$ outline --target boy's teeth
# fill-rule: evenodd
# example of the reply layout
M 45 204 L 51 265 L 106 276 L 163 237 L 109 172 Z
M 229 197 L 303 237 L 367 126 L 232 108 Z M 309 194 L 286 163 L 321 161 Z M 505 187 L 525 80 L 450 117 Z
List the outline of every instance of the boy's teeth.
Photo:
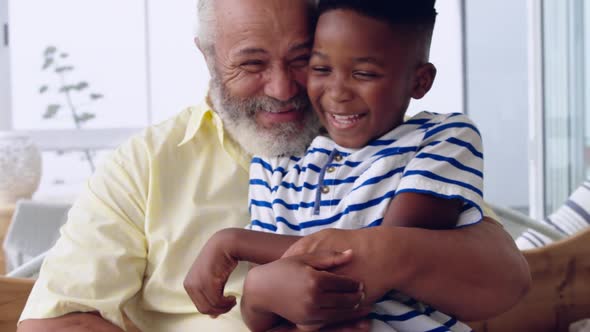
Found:
M 335 120 L 345 122 L 350 122 L 355 120 L 359 118 L 361 116 L 357 115 L 340 115 L 332 114 L 332 116 Z

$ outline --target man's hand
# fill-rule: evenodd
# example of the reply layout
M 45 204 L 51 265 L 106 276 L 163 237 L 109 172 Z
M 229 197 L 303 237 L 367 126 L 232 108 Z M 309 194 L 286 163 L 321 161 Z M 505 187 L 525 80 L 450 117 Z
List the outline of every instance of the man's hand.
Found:
M 355 254 L 353 259 L 348 264 L 336 267 L 330 271 L 341 275 L 345 275 L 363 283 L 366 297 L 363 305 L 370 305 L 374 303 L 391 290 L 390 280 L 391 276 L 385 276 L 377 272 L 382 270 L 382 261 L 376 260 L 372 260 L 371 257 L 392 246 L 385 247 L 387 241 L 367 241 L 368 237 L 368 233 L 378 231 L 378 227 L 374 228 L 356 230 L 326 229 L 306 236 L 302 238 L 295 243 L 284 253 L 283 257 L 289 257 L 293 255 L 302 255 L 319 251 L 340 251 L 351 248 Z M 391 262 L 395 262 L 396 257 L 395 254 L 388 251 L 387 255 Z
M 191 267 L 183 283 L 185 289 L 198 310 L 203 314 L 207 314 L 213 317 L 229 312 L 236 304 L 236 299 L 232 296 L 224 296 L 223 293 L 225 285 L 230 275 L 237 265 L 239 261 L 232 256 L 228 248 L 231 243 L 223 230 L 213 235 L 201 250 L 199 255 Z
M 324 325 L 338 322 L 354 320 L 364 317 L 370 312 L 370 307 L 361 307 L 360 304 L 364 298 L 363 284 L 347 276 L 341 276 L 325 271 L 335 267 L 347 264 L 352 259 L 352 251 L 346 251 L 342 253 L 332 252 L 319 252 L 285 258 L 268 264 L 258 266 L 249 271 L 244 288 L 244 297 L 249 299 L 247 310 L 242 312 L 250 328 L 256 331 L 267 330 L 271 325 L 266 324 L 267 320 L 261 321 L 256 317 L 273 313 L 295 324 L 302 325 Z

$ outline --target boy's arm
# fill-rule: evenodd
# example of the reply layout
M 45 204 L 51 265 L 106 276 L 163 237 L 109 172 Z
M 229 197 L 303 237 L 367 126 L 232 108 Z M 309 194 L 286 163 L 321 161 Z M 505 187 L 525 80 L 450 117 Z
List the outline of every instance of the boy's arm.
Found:
M 246 261 L 257 264 L 265 264 L 280 258 L 286 249 L 301 237 L 261 232 L 237 228 L 228 228 L 218 232 L 210 238 L 200 252 L 185 278 L 183 285 L 189 296 L 197 308 L 201 313 L 210 315 L 214 317 L 226 313 L 236 305 L 236 299 L 231 296 L 224 296 L 224 287 L 230 275 L 240 261 Z
M 317 326 L 346 321 L 356 321 L 369 313 L 370 307 L 360 307 L 364 297 L 364 290 L 362 284 L 352 278 L 335 274 L 328 271 L 339 266 L 348 264 L 352 258 L 352 252 L 349 250 L 344 252 L 319 252 L 285 258 L 263 265 L 257 266 L 250 270 L 245 280 L 241 308 L 243 320 L 252 332 L 267 331 L 281 324 L 290 322 L 298 325 Z
M 451 229 L 455 227 L 459 218 L 462 205 L 461 201 L 457 199 L 447 199 L 425 194 L 407 192 L 396 195 L 390 204 L 384 216 L 381 226 L 390 226 L 413 227 L 429 229 Z

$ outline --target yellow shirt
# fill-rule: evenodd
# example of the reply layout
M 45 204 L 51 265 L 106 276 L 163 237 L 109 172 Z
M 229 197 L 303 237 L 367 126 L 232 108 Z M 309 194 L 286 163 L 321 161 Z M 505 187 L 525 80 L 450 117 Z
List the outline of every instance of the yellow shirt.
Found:
M 238 305 L 229 313 L 213 319 L 199 313 L 182 287 L 183 279 L 206 241 L 218 230 L 229 227 L 244 227 L 250 221 L 247 209 L 248 171 L 250 158 L 225 133 L 220 119 L 207 105 L 186 110 L 167 122 L 150 128 L 122 145 L 89 180 L 86 188 L 69 213 L 68 221 L 61 231 L 61 237 L 44 262 L 41 272 L 20 319 L 51 318 L 74 312 L 99 311 L 102 316 L 117 325 L 123 327 L 122 311 L 144 332 L 228 331 L 234 332 L 248 331 L 241 319 Z M 240 265 L 226 286 L 226 293 L 236 296 L 239 302 L 246 265 Z
M 228 314 L 212 319 L 198 312 L 183 288 L 183 279 L 205 242 L 218 230 L 229 227 L 244 227 L 249 221 L 247 198 L 249 157 L 225 134 L 220 118 L 206 105 L 186 110 L 167 122 L 150 128 L 122 145 L 89 180 L 87 186 L 69 213 L 68 221 L 61 231 L 61 237 L 46 259 L 34 288 L 20 319 L 56 317 L 73 312 L 99 311 L 102 316 L 117 325 L 123 328 L 122 310 L 143 332 L 230 331 L 247 331 L 239 313 L 239 305 Z M 245 268 L 241 266 L 226 286 L 226 293 L 238 296 L 239 301 Z

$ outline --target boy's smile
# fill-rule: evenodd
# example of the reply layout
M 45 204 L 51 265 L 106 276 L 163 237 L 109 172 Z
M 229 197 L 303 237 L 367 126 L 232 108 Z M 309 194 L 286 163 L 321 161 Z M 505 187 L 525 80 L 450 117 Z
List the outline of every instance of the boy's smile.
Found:
M 333 140 L 340 146 L 351 148 L 361 148 L 371 141 L 385 134 L 403 122 L 404 114 L 412 97 L 419 98 L 424 94 L 417 93 L 420 69 L 423 63 L 417 44 L 412 38 L 404 34 L 405 30 L 378 20 L 361 15 L 350 10 L 339 9 L 323 13 L 318 21 L 308 80 L 308 93 L 319 118 Z

